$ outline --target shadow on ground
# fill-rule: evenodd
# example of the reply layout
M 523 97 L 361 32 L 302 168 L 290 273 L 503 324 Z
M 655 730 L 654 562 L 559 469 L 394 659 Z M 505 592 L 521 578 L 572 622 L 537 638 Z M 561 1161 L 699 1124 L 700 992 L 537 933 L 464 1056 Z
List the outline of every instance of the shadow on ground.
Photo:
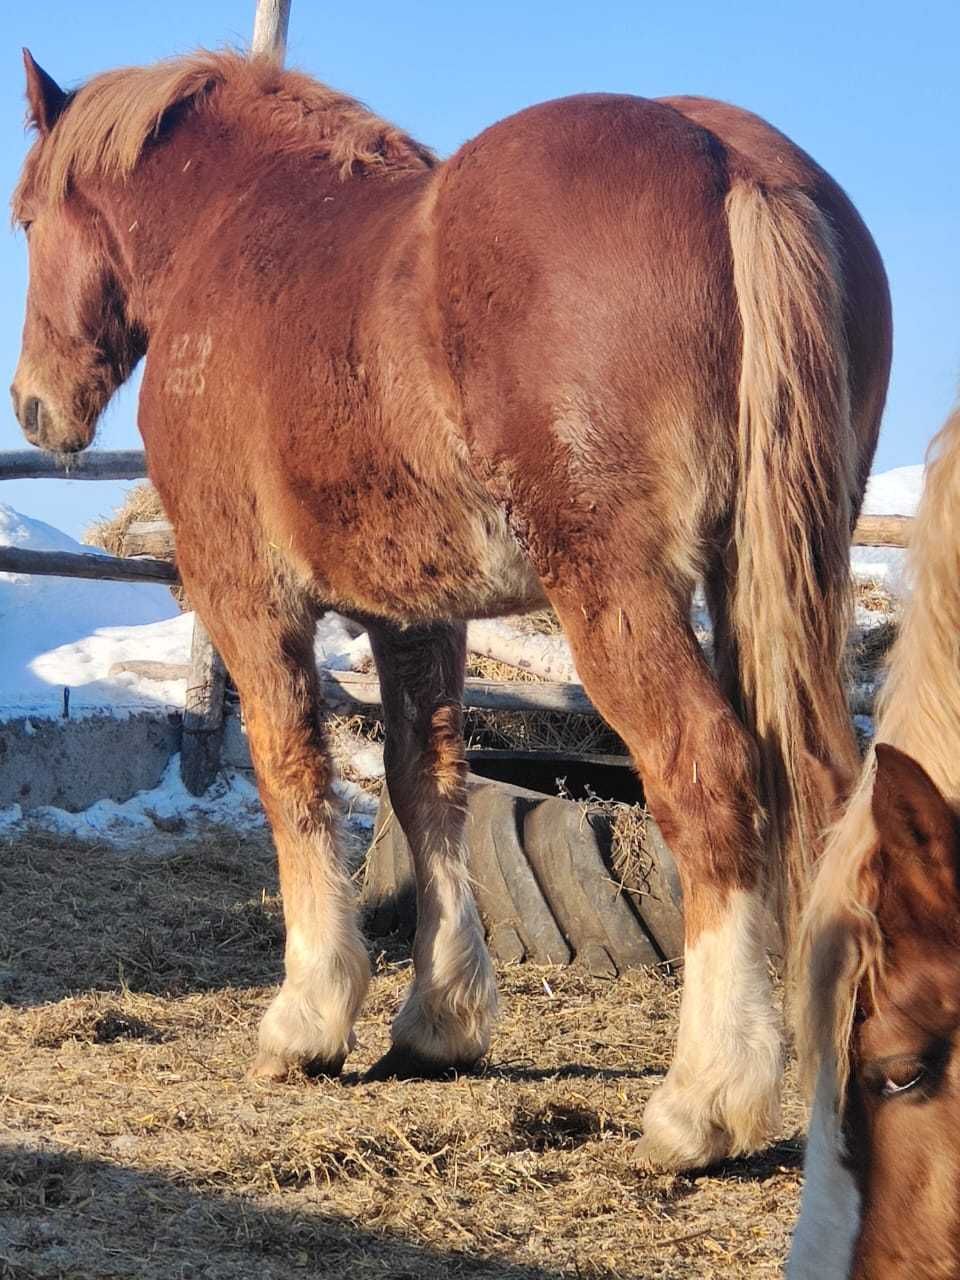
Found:
M 389 1233 L 372 1232 L 322 1210 L 292 1212 L 228 1194 L 201 1194 L 158 1175 L 50 1149 L 33 1150 L 0 1146 L 0 1276 L 5 1280 L 57 1277 L 66 1280 L 188 1280 L 280 1280 L 307 1275 L 323 1280 L 433 1280 L 475 1277 L 487 1280 L 557 1280 L 575 1273 L 547 1271 L 465 1253 L 432 1251 L 408 1243 Z

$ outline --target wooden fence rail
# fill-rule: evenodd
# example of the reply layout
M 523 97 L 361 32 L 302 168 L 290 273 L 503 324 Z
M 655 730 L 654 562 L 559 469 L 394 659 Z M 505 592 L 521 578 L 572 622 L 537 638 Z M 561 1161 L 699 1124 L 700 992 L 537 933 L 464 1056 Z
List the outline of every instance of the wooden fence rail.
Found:
M 174 584 L 180 581 L 175 565 L 168 560 L 149 558 L 130 559 L 91 553 L 48 551 L 39 551 L 0 545 L 0 572 L 88 579 Z
M 909 541 L 915 517 L 870 515 L 861 517 L 855 528 L 852 541 L 854 545 L 867 546 L 885 546 L 905 548 L 909 545 Z
M 45 454 L 37 450 L 0 451 L 0 480 L 12 479 L 124 480 L 144 478 L 148 475 L 144 451 L 96 451 L 61 457 Z M 861 517 L 856 526 L 852 540 L 854 545 L 904 547 L 908 545 L 910 532 L 914 522 L 913 517 L 903 516 L 866 515 Z M 172 530 L 166 521 L 136 522 L 130 528 L 130 535 L 140 529 L 169 546 L 170 555 L 173 548 Z M 141 554 L 131 548 L 128 554 Z
M 54 455 L 35 450 L 0 451 L 0 480 L 27 479 L 42 479 L 93 480 L 97 481 L 142 479 L 147 476 L 146 456 L 142 450 L 115 451 L 93 451 L 69 455 Z

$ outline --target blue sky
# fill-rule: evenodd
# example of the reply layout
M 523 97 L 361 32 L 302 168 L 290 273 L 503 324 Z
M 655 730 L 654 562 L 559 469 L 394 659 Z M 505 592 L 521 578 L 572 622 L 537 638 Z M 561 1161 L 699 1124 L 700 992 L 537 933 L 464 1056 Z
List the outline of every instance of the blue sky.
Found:
M 625 3 L 620 0 L 529 0 L 522 4 L 493 0 L 480 4 L 293 1 L 288 61 L 353 94 L 446 154 L 487 125 L 530 103 L 570 93 L 602 90 L 642 94 L 697 93 L 737 102 L 765 116 L 813 154 L 848 190 L 877 239 L 891 278 L 896 329 L 893 383 L 875 468 L 920 462 L 927 442 L 948 411 L 960 381 L 960 120 L 956 98 L 957 57 L 960 52 L 960 7 L 952 0 L 929 3 L 758 3 Z M 131 7 L 128 0 L 48 0 L 40 6 L 9 6 L 4 14 L 0 98 L 0 187 L 12 190 L 24 154 L 22 44 L 64 85 L 74 85 L 97 71 L 192 49 L 244 43 L 252 30 L 253 0 L 155 0 Z M 74 533 L 122 499 L 122 485 L 42 481 L 2 483 L 0 500 Z M 26 277 L 26 254 L 22 236 L 0 229 L 0 380 L 9 378 L 16 363 Z M 98 442 L 104 448 L 136 447 L 136 390 L 127 390 L 107 413 Z M 19 431 L 4 398 L 0 415 L 0 449 L 21 448 Z

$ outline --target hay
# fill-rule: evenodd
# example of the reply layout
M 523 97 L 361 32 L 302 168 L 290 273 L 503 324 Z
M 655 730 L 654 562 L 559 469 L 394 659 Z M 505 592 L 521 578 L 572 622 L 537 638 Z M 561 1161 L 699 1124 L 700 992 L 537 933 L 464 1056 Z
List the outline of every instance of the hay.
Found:
M 166 519 L 166 515 L 156 491 L 150 483 L 146 482 L 134 486 L 126 495 L 123 503 L 112 515 L 102 517 L 87 527 L 81 539 L 84 544 L 98 546 L 114 555 L 120 556 L 124 554 L 124 536 L 130 524 L 137 521 L 157 521 Z
M 562 632 L 562 627 L 553 609 L 549 607 L 544 608 L 525 614 L 511 617 L 509 621 L 520 632 L 526 634 L 557 635 Z
M 105 516 L 90 524 L 83 532 L 81 541 L 86 544 L 100 547 L 113 555 L 122 556 L 126 554 L 125 537 L 130 524 L 135 522 L 166 520 L 166 515 L 156 491 L 148 481 L 129 489 L 122 505 L 109 516 Z M 186 611 L 189 607 L 183 587 L 178 584 L 168 588 L 182 610 Z
M 640 1173 L 636 1148 L 643 1103 L 669 1063 L 680 992 L 675 981 L 639 971 L 610 984 L 573 969 L 512 968 L 500 974 L 505 1014 L 486 1070 L 453 1083 L 361 1085 L 355 1076 L 386 1048 L 388 1024 L 409 978 L 409 955 L 397 944 L 381 950 L 348 1076 L 341 1082 L 253 1083 L 244 1079 L 257 1023 L 281 968 L 281 934 L 272 857 L 267 838 L 210 836 L 151 855 L 36 839 L 0 842 L 0 969 L 6 970 L 6 1006 L 0 1006 L 0 1118 L 0 1277 L 248 1280 L 312 1275 L 331 1280 L 435 1280 L 486 1276 L 500 1280 L 665 1280 L 778 1276 L 797 1200 L 799 1145 L 788 1136 L 767 1153 L 710 1175 L 656 1177 Z M 792 1086 L 787 1107 L 790 1134 L 802 1121 Z
M 626 754 L 626 749 L 622 741 L 599 716 L 549 712 L 507 712 L 472 710 L 465 713 L 464 729 L 467 746 L 472 749 L 538 750 L 574 755 L 597 754 Z M 543 683 L 542 677 L 531 671 L 475 653 L 468 653 L 466 676 L 492 680 L 525 683 Z M 528 623 L 540 633 L 546 633 L 552 619 L 554 632 L 560 629 L 553 613 L 544 612 L 512 620 L 515 624 Z

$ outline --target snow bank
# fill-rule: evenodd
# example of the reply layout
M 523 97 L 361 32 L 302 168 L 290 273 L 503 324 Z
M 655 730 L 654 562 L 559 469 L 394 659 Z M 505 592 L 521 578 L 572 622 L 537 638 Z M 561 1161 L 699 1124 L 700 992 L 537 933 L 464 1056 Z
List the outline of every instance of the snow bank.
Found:
M 176 648 L 184 625 L 170 591 L 161 585 L 121 583 L 0 573 L 0 632 L 4 662 L 0 666 L 0 717 L 28 712 L 60 716 L 63 706 L 63 686 L 71 688 L 71 713 L 107 705 L 118 708 L 167 702 L 170 690 L 152 685 L 131 686 L 107 679 L 108 666 L 124 657 L 159 656 Z M 0 503 L 0 544 L 35 550 L 96 552 L 46 523 L 22 515 Z M 136 643 L 137 653 L 127 651 L 127 645 Z
M 180 774 L 180 754 L 172 757 L 157 788 L 140 792 L 124 803 L 103 798 L 78 814 L 52 806 L 35 807 L 25 814 L 18 804 L 0 808 L 0 836 L 16 834 L 17 830 L 32 829 L 90 841 L 127 842 L 139 838 L 190 831 L 192 835 L 205 828 L 227 827 L 233 830 L 256 830 L 267 825 L 256 787 L 249 775 L 235 770 L 223 770 L 202 798 L 192 796 L 183 785 Z M 334 783 L 348 827 L 370 831 L 373 825 L 378 800 L 348 779 Z

